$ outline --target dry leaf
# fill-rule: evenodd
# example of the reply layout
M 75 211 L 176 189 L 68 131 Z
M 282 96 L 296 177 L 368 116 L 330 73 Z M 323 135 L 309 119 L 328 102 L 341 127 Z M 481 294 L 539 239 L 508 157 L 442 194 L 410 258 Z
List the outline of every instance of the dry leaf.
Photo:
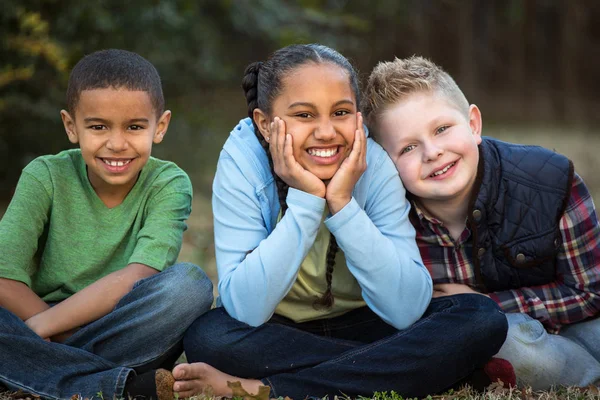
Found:
M 227 384 L 230 389 L 232 389 L 233 395 L 232 397 L 241 397 L 245 400 L 270 400 L 270 386 L 260 386 L 257 394 L 251 394 L 246 391 L 242 386 L 240 381 L 232 382 L 227 381 Z

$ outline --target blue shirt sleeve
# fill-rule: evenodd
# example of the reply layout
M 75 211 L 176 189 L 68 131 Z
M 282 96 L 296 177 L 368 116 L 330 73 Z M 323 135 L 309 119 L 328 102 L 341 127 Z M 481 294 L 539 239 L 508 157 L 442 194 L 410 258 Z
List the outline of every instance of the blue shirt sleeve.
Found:
M 363 210 L 354 198 L 340 211 L 326 220 L 325 224 L 336 239 L 345 256 L 348 267 L 361 286 L 363 298 L 369 307 L 385 321 L 398 329 L 405 329 L 420 318 L 429 304 L 432 294 L 432 280 L 422 261 L 415 239 L 415 232 L 408 218 L 410 205 L 405 196 L 405 192 L 395 167 L 387 155 L 381 150 L 374 163 L 369 178 L 368 198 Z M 368 149 L 377 154 L 378 147 Z
M 219 160 L 213 186 L 213 196 L 212 200 L 214 221 L 216 257 L 219 280 L 218 288 L 222 304 L 231 316 L 252 326 L 257 326 L 267 321 L 273 314 L 277 306 L 289 291 L 295 281 L 302 262 L 308 253 L 313 244 L 324 213 L 325 199 L 291 188 L 286 199 L 288 208 L 284 216 L 270 235 L 262 216 L 260 200 L 254 187 L 227 153 L 223 152 Z

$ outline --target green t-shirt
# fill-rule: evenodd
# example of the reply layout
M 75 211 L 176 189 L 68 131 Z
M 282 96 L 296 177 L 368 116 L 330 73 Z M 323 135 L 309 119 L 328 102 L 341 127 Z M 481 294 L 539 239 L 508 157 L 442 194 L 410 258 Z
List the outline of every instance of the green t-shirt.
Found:
M 97 195 L 88 180 L 86 167 L 79 148 L 35 159 L 24 168 L 13 198 L 0 223 L 0 277 L 23 282 L 45 301 L 60 301 L 81 290 L 99 279 L 132 263 L 140 263 L 160 271 L 176 262 L 182 243 L 182 234 L 187 228 L 186 221 L 191 211 L 192 188 L 187 174 L 173 163 L 151 157 L 142 170 L 136 183 L 122 203 L 114 208 L 108 208 Z

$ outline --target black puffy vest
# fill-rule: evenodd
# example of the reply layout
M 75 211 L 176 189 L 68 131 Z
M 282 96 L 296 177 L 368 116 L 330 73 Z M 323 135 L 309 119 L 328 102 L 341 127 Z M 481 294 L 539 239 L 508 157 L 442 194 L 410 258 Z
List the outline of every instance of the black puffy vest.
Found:
M 571 161 L 564 156 L 538 146 L 528 146 L 507 143 L 484 137 L 479 147 L 480 157 L 477 176 L 469 209 L 468 224 L 472 232 L 473 246 L 473 261 L 477 278 L 483 289 L 488 292 L 545 284 L 555 280 L 555 258 L 562 241 L 559 223 L 569 200 L 574 171 Z

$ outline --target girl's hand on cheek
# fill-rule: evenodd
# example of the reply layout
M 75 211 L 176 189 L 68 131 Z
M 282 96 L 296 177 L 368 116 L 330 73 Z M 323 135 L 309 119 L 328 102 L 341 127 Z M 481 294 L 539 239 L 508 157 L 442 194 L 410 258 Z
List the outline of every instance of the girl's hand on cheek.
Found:
M 366 169 L 366 139 L 363 124 L 362 113 L 357 113 L 357 128 L 355 132 L 353 145 L 350 154 L 343 162 L 332 178 L 327 186 L 326 198 L 330 212 L 335 214 L 351 201 L 353 188 Z
M 274 172 L 278 176 L 287 184 L 291 187 L 323 198 L 325 197 L 326 189 L 324 182 L 316 176 L 305 169 L 298 163 L 293 154 L 293 140 L 292 135 L 286 132 L 285 122 L 277 116 L 270 125 L 270 134 L 269 147 L 273 163 Z

